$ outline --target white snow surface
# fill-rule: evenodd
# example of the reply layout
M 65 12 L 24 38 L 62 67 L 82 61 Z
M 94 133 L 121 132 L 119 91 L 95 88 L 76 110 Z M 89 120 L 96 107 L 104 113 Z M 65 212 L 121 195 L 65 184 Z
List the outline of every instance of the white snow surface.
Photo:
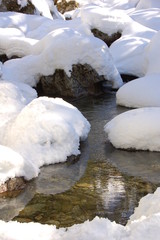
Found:
M 160 107 L 160 90 L 159 92 L 160 84 L 160 50 L 159 52 L 160 46 L 160 31 L 158 31 L 153 37 L 150 42 L 146 47 L 144 50 L 145 51 L 144 55 L 146 59 L 145 72 L 145 76 L 141 78 L 139 78 L 124 85 L 119 89 L 116 95 L 117 100 L 117 104 L 122 105 L 128 107 Z
M 160 74 L 154 74 L 156 73 L 152 74 L 148 74 L 147 76 L 134 80 L 123 85 L 117 92 L 116 97 L 116 101 L 118 105 L 120 105 L 133 108 L 144 107 L 160 107 Z
M 160 30 L 160 24 L 159 26 L 160 18 L 160 9 L 158 8 L 151 8 L 147 9 L 143 9 L 132 12 L 129 16 L 135 21 L 147 27 L 155 30 L 158 31 Z
M 110 141 L 116 148 L 125 149 L 147 150 L 152 151 L 160 151 L 160 130 L 159 126 L 160 118 L 160 108 L 158 107 L 153 107 L 148 108 L 141 108 L 128 111 L 117 116 L 105 125 L 104 129 L 107 134 Z
M 160 8 L 160 2 L 156 0 L 140 0 L 136 7 L 137 10 L 140 9 L 156 8 Z
M 23 176 L 28 180 L 33 177 L 34 168 L 33 164 L 28 160 L 29 161 L 25 161 L 21 155 L 9 148 L 5 146 L 0 145 L 0 184 L 4 184 L 3 183 L 10 178 L 19 177 Z
M 7 123 L 17 115 L 22 109 L 25 106 L 35 98 L 37 97 L 37 95 L 36 91 L 29 86 L 23 83 L 15 82 L 13 83 L 4 81 L 0 81 L 0 127 L 0 132 L 1 140 L 2 138 L 1 134 L 5 131 L 5 126 L 7 126 Z

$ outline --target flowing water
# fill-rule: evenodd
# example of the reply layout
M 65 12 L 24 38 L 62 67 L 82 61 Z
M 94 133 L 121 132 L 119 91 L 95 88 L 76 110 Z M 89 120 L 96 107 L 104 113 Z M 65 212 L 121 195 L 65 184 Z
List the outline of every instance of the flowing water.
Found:
M 106 217 L 119 223 L 126 224 L 131 214 L 132 214 L 140 199 L 142 197 L 148 193 L 154 192 L 156 188 L 160 185 L 160 153 L 146 152 L 141 151 L 129 152 L 121 150 L 116 150 L 108 141 L 103 129 L 105 124 L 114 117 L 129 109 L 116 106 L 114 92 L 108 92 L 103 96 L 94 98 L 88 97 L 70 102 L 74 105 L 81 111 L 91 124 L 91 130 L 87 140 L 81 144 L 81 156 L 75 160 L 70 160 L 65 163 L 47 166 L 42 168 L 39 177 L 30 182 L 24 191 L 12 197 L 8 197 L 0 198 L 0 218 L 6 220 L 16 220 L 22 222 L 28 222 L 32 221 L 50 224 L 54 224 L 58 227 L 67 227 L 77 223 L 81 223 L 88 219 L 92 220 L 95 216 Z

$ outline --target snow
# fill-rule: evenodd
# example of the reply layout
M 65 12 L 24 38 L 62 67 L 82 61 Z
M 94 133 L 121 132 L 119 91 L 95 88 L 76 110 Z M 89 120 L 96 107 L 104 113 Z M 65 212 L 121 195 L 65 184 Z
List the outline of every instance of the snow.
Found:
M 0 127 L 0 133 L 1 139 L 4 131 L 5 133 L 5 127 L 7 127 L 7 123 L 17 115 L 21 110 L 26 105 L 35 98 L 37 97 L 37 95 L 36 91 L 29 86 L 25 84 L 17 82 L 13 83 L 8 82 L 4 81 L 0 81 Z
M 116 101 L 118 105 L 120 105 L 133 108 L 144 107 L 160 107 L 160 74 L 150 74 L 144 77 L 140 78 L 139 78 L 133 81 L 129 82 L 119 89 L 116 95 Z
M 136 9 L 141 9 L 156 8 L 160 8 L 160 2 L 156 0 L 140 0 L 136 7 Z
M 160 20 L 160 12 L 159 8 L 150 8 L 148 9 L 143 9 L 132 12 L 129 16 L 135 21 L 147 27 L 155 30 L 158 31 L 160 30 L 159 22 Z
M 32 164 L 29 160 L 27 161 L 24 160 L 21 155 L 9 148 L 5 146 L 0 145 L 0 153 L 1 151 L 0 158 L 0 184 L 4 183 L 5 182 L 10 178 L 19 177 L 23 176 L 28 180 L 33 177 L 34 167 Z M 14 162 L 13 160 L 14 158 Z
M 160 193 L 160 188 L 156 188 L 158 189 L 153 193 L 155 194 L 149 194 L 144 197 L 140 200 L 139 205 L 135 210 L 133 215 L 131 216 L 129 222 L 128 220 L 128 224 L 132 222 L 134 222 L 141 218 L 151 217 L 154 214 L 158 214 L 160 211 L 160 205 L 159 201 Z
M 126 149 L 146 150 L 155 151 L 160 151 L 160 140 L 159 142 L 160 134 L 160 130 L 159 126 L 160 118 L 160 109 L 159 107 L 155 107 L 151 108 L 141 108 L 128 111 L 117 116 L 109 122 L 106 124 L 104 128 L 106 133 L 108 134 L 108 138 L 113 145 L 117 148 Z
M 82 8 L 79 15 L 84 23 L 87 24 L 90 29 L 94 29 L 95 28 L 103 32 L 109 34 L 107 35 L 111 35 L 114 33 L 121 32 L 130 21 L 130 19 L 128 15 L 126 15 L 124 11 L 120 10 L 112 10 L 109 8 L 102 7 L 94 5 L 87 5 L 87 6 Z
M 113 57 L 114 62 L 119 72 L 125 74 L 133 75 L 141 77 L 145 75 L 146 69 L 146 61 L 145 49 L 154 35 L 156 34 L 156 31 L 152 29 L 146 27 L 134 21 L 131 21 L 127 26 L 122 33 L 122 37 L 120 38 L 111 45 L 110 50 L 111 54 Z
M 158 31 L 151 40 L 150 43 L 146 46 L 144 55 L 146 59 L 145 76 L 141 78 L 139 78 L 126 84 L 119 89 L 116 96 L 117 100 L 117 104 L 122 105 L 128 107 L 159 107 L 160 105 L 160 97 L 159 99 L 160 94 L 159 90 L 160 78 L 160 54 L 159 50 L 160 44 L 159 38 L 160 40 L 160 31 Z

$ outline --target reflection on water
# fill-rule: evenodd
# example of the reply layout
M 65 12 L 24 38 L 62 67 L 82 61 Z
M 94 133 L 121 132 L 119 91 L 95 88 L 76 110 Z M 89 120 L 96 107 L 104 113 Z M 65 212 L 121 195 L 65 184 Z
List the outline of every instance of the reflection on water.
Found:
M 83 222 L 88 219 L 92 219 L 96 216 L 106 217 L 119 223 L 125 224 L 137 205 L 141 197 L 150 192 L 153 192 L 160 183 L 160 154 L 147 152 L 128 152 L 114 149 L 112 145 L 108 142 L 105 134 L 103 130 L 104 125 L 115 116 L 127 110 L 126 108 L 116 107 L 115 100 L 115 93 L 109 93 L 104 96 L 95 98 L 89 97 L 79 100 L 74 101 L 71 103 L 78 107 L 90 122 L 92 127 L 87 141 L 81 145 L 81 150 L 82 154 L 78 161 L 70 161 L 62 164 L 58 164 L 42 168 L 40 176 L 29 184 L 29 191 L 25 190 L 16 198 L 17 211 L 13 213 L 10 217 L 22 222 L 28 222 L 32 221 L 51 224 L 55 224 L 59 227 L 64 227 Z M 18 208 L 18 200 L 23 194 L 27 194 L 25 200 L 21 201 L 21 209 Z M 7 199 L 6 202 L 11 201 L 10 206 L 12 206 L 12 200 Z M 0 218 L 4 217 L 0 210 Z

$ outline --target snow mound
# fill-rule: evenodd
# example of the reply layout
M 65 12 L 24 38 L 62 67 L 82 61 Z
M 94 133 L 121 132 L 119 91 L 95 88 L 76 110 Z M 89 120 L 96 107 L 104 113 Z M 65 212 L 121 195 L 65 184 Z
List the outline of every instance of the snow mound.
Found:
M 118 105 L 122 105 L 123 106 L 136 108 L 141 107 L 160 107 L 160 74 L 150 74 L 146 76 L 132 81 L 127 83 L 120 88 L 117 92 L 116 97 L 116 101 Z
M 90 125 L 88 122 L 78 110 L 70 104 L 58 98 L 54 99 L 45 97 L 34 99 L 29 105 L 25 106 L 15 119 L 8 127 L 3 140 L 3 144 L 10 147 L 22 155 L 26 161 L 31 160 L 36 167 L 40 167 L 45 164 L 50 164 L 55 163 L 62 162 L 66 161 L 68 156 L 74 155 L 78 155 L 80 153 L 79 148 L 79 140 L 85 140 L 87 136 L 90 129 Z
M 94 5 L 88 5 L 90 6 L 83 7 L 81 10 L 80 14 L 82 21 L 83 22 L 88 25 L 90 29 L 96 28 L 102 32 L 106 33 L 109 35 L 111 35 L 118 32 L 122 32 L 125 27 L 131 20 L 129 16 L 124 13 L 126 12 L 119 10 L 112 10 L 109 8 L 102 7 Z
M 122 84 L 122 80 L 113 62 L 108 48 L 104 42 L 92 36 L 87 36 L 80 33 L 72 29 L 67 28 L 62 28 L 54 31 L 50 33 L 40 41 L 34 45 L 33 52 L 34 55 L 29 55 L 24 57 L 20 59 L 15 59 L 5 62 L 2 68 L 2 78 L 9 81 L 15 80 L 24 82 L 34 87 L 38 81 L 40 76 L 46 76 L 54 74 L 56 69 L 64 69 L 68 76 L 70 76 L 73 64 L 89 64 L 92 68 L 96 70 L 99 75 L 104 75 L 105 79 L 111 81 L 114 88 L 119 88 Z M 65 44 L 63 43 L 65 38 Z
M 104 129 L 108 136 L 109 141 L 117 148 L 126 149 L 146 150 L 153 151 L 160 151 L 160 130 L 159 126 L 160 118 L 160 108 L 158 107 L 156 108 L 142 108 L 128 111 L 117 116 L 105 125 Z
M 146 64 L 147 66 L 145 48 L 156 33 L 156 31 L 152 29 L 146 27 L 134 21 L 131 21 L 127 26 L 122 33 L 122 37 L 115 41 L 110 47 L 110 51 L 113 58 L 115 64 L 119 72 L 123 74 L 127 74 L 136 76 L 141 77 L 145 75 L 146 71 Z
M 159 26 L 160 18 L 160 13 L 159 8 L 152 8 L 150 9 L 145 9 L 139 10 L 132 12 L 129 16 L 135 21 L 147 27 L 155 30 L 158 31 L 160 30 L 160 24 Z
M 156 8 L 160 8 L 160 2 L 156 0 L 140 0 L 136 7 L 137 10 L 141 9 Z
M 2 184 L 8 180 L 10 178 L 19 177 L 23 176 L 28 180 L 34 177 L 34 167 L 28 159 L 28 161 L 24 161 L 23 157 L 19 154 L 11 149 L 7 147 L 0 145 L 0 184 Z
M 160 46 L 160 31 L 158 31 L 153 37 L 150 42 L 147 46 L 145 50 L 147 61 L 148 64 L 146 72 L 147 74 L 154 73 L 160 73 L 160 50 L 159 52 Z

